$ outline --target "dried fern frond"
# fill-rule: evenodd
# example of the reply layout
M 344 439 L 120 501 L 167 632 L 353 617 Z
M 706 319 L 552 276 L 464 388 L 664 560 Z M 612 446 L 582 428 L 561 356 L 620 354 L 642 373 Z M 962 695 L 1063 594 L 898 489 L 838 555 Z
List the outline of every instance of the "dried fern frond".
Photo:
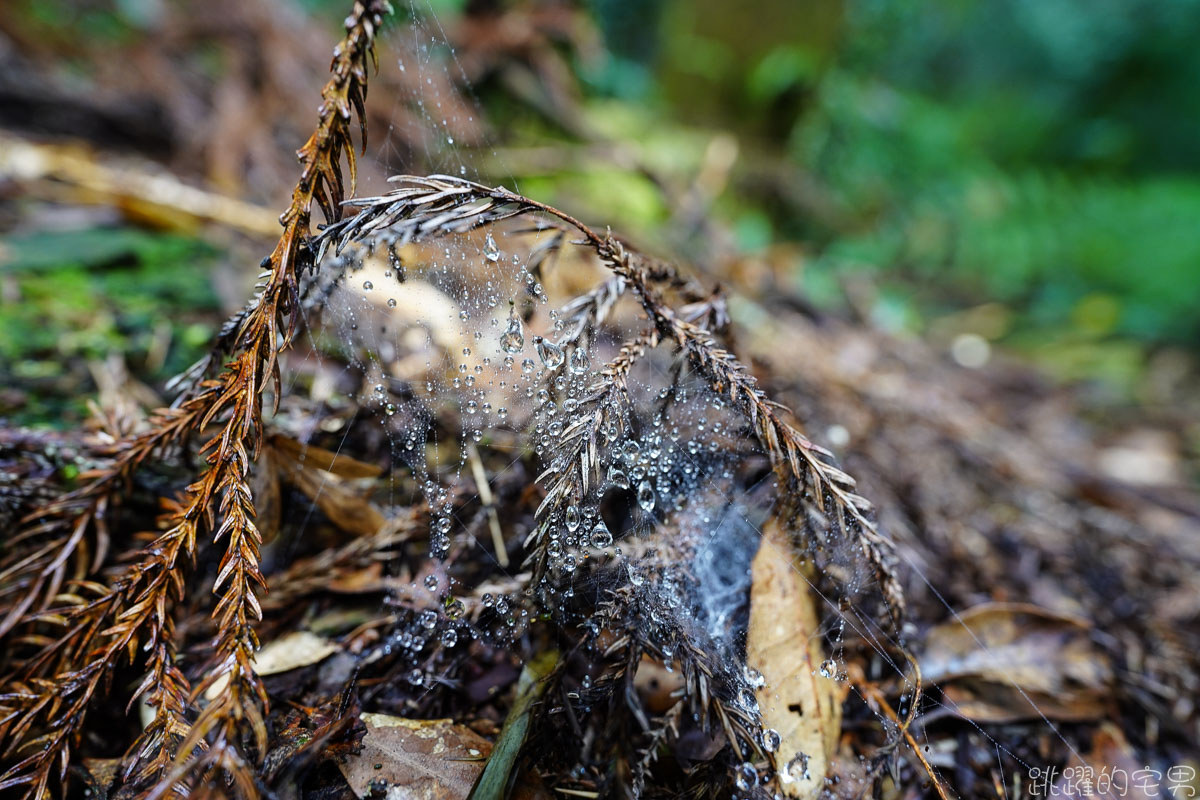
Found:
M 605 480 L 607 464 L 601 460 L 602 444 L 616 440 L 627 427 L 626 419 L 629 409 L 627 379 L 632 368 L 659 341 L 657 331 L 650 330 L 623 345 L 617 357 L 602 368 L 588 393 L 580 400 L 574 421 L 558 437 L 548 457 L 545 471 L 536 480 L 541 483 L 551 476 L 545 497 L 535 513 L 538 525 L 531 534 L 530 560 L 533 564 L 535 585 L 546 574 L 552 540 L 549 532 L 553 526 L 565 525 L 569 530 L 580 524 L 569 519 L 571 508 L 582 504 L 590 489 Z
M 27 521 L 0 562 L 0 640 L 17 646 L 16 668 L 0 689 L 0 732 L 4 736 L 2 788 L 22 788 L 28 797 L 47 798 L 64 779 L 92 701 L 106 694 L 114 671 L 129 664 L 146 671 L 131 700 L 143 700 L 154 716 L 128 752 L 121 771 L 125 791 L 151 797 L 228 792 L 250 797 L 259 794 L 268 747 L 268 695 L 254 665 L 267 589 L 250 470 L 264 442 L 264 403 L 281 401 L 280 355 L 294 340 L 306 309 L 322 306 L 350 260 L 339 255 L 348 246 L 389 248 L 527 218 L 541 234 L 529 256 L 529 270 L 540 271 L 569 243 L 587 248 L 612 276 L 563 308 L 558 341 L 537 340 L 548 375 L 572 372 L 572 418 L 543 448 L 545 472 L 535 481 L 547 494 L 534 512 L 536 491 L 522 494 L 522 514 L 533 529 L 526 550 L 534 571 L 513 580 L 551 600 L 553 581 L 548 580 L 557 527 L 571 528 L 571 514 L 608 476 L 613 442 L 631 427 L 630 374 L 658 348 L 669 343 L 676 384 L 685 371 L 741 414 L 734 437 L 757 440 L 783 483 L 795 531 L 823 531 L 855 545 L 879 576 L 886 600 L 898 612 L 901 598 L 890 564 L 890 544 L 875 530 L 852 479 L 797 430 L 714 334 L 729 322 L 721 296 L 689 282 L 673 265 L 639 253 L 609 234 L 601 235 L 565 213 L 511 192 L 448 176 L 399 177 L 395 192 L 351 201 L 356 169 L 351 123 L 357 113 L 365 146 L 364 101 L 376 30 L 390 8 L 383 0 L 357 2 L 335 54 L 314 134 L 300 150 L 301 174 L 252 300 L 224 325 L 208 358 L 183 375 L 175 408 L 158 412 L 147 432 L 114 447 L 110 461 L 80 488 Z M 644 787 L 658 746 L 677 731 L 682 710 L 654 722 L 631 696 L 631 680 L 643 658 L 679 664 L 686 687 L 686 706 L 706 732 L 719 732 L 735 761 L 757 757 L 753 714 L 735 703 L 736 683 L 711 651 L 677 620 L 666 621 L 653 637 L 636 622 L 650 613 L 644 599 L 628 584 L 615 590 L 596 618 L 621 635 L 606 651 L 618 663 L 599 684 L 615 713 L 606 739 L 634 766 L 621 784 Z M 161 519 L 159 532 L 129 560 L 96 576 L 107 561 L 109 516 L 143 464 L 177 447 L 185 453 L 191 437 L 200 437 L 203 467 Z M 187 570 L 205 539 L 223 550 L 213 591 L 211 659 L 188 681 L 177 663 L 173 609 L 183 599 Z M 650 324 L 598 372 L 585 378 L 589 342 L 627 295 L 637 301 Z M 325 571 L 375 558 L 407 534 L 393 529 L 308 563 Z M 312 205 L 320 207 L 328 228 L 313 238 Z M 293 600 L 319 588 L 311 580 L 288 588 Z M 701 778 L 709 792 L 719 783 L 715 774 Z M 352 203 L 361 210 L 342 220 L 342 209 Z M 399 669 L 400 656 L 382 662 Z
M 178 408 L 160 410 L 151 418 L 149 430 L 111 448 L 112 459 L 103 468 L 83 475 L 84 486 L 49 503 L 23 520 L 19 529 L 7 539 L 5 552 L 0 564 L 0 597 L 13 597 L 4 603 L 5 615 L 0 624 L 0 641 L 11 634 L 14 629 L 46 608 L 68 579 L 81 579 L 96 572 L 104 562 L 110 549 L 110 519 L 116 512 L 123 492 L 129 488 L 133 475 L 144 463 L 178 445 L 194 430 L 213 397 L 211 386 Z
M 140 785 L 160 780 L 158 792 L 173 791 L 181 776 L 165 771 L 204 743 L 208 747 L 196 768 L 224 770 L 246 794 L 256 794 L 242 749 L 242 732 L 251 730 L 257 757 L 264 755 L 266 694 L 253 669 L 254 623 L 262 616 L 258 596 L 266 587 L 259 566 L 259 539 L 248 481 L 249 464 L 262 438 L 262 394 L 272 383 L 279 398 L 278 353 L 289 345 L 297 324 L 300 276 L 310 267 L 311 206 L 316 202 L 329 222 L 338 218 L 345 191 L 340 161 L 345 156 L 353 188 L 356 169 L 350 122 L 357 111 L 365 147 L 364 105 L 368 64 L 374 61 L 374 35 L 390 7 L 385 0 L 358 1 L 346 22 L 347 35 L 335 51 L 316 130 L 298 154 L 303 168 L 289 207 L 280 218 L 284 231 L 272 254 L 262 261 L 268 275 L 256 297 L 216 345 L 232 355 L 221 375 L 194 385 L 178 408 L 160 412 L 147 433 L 120 446 L 115 461 L 80 489 L 37 515 L 15 541 L 52 540 L 32 551 L 20 550 L 3 565 L 3 584 L 20 598 L 8 604 L 0 633 L 51 622 L 67 629 L 26 660 L 25 668 L 4 687 L 0 700 L 6 732 L 5 759 L 30 751 L 0 774 L 0 788 L 24 786 L 28 797 L 49 797 L 52 780 L 62 781 L 87 708 L 124 654 L 149 650 L 149 676 L 140 689 L 156 713 L 123 774 Z M 153 454 L 222 418 L 218 431 L 202 448 L 208 466 L 172 514 L 167 530 L 108 587 L 97 587 L 98 599 L 79 599 L 66 609 L 44 611 L 65 580 L 68 563 L 74 560 L 77 578 L 97 569 L 103 560 L 104 514 L 135 471 Z M 222 592 L 214 613 L 218 628 L 215 663 L 196 691 L 223 680 L 228 688 L 189 725 L 186 711 L 196 698 L 174 665 L 170 606 L 182 591 L 182 563 L 194 555 L 196 536 L 205 530 L 226 541 L 226 553 L 214 591 Z M 94 527 L 100 535 L 94 564 L 79 558 L 86 532 Z
M 683 316 L 666 303 L 655 284 L 678 281 L 678 274 L 672 265 L 636 252 L 610 234 L 601 235 L 568 214 L 500 187 L 490 187 L 454 176 L 436 175 L 427 177 L 397 176 L 391 179 L 402 187 L 385 195 L 349 201 L 361 210 L 324 231 L 319 238 L 318 253 L 333 245 L 339 252 L 352 242 L 366 240 L 385 232 L 406 242 L 436 235 L 458 234 L 518 216 L 545 215 L 581 234 L 583 243 L 620 279 L 620 284 L 603 285 L 594 298 L 585 299 L 573 310 L 589 315 L 599 300 L 627 288 L 633 291 L 661 339 L 672 342 L 716 393 L 727 397 L 745 418 L 789 490 L 784 494 L 803 518 L 856 545 L 874 572 L 894 618 L 903 612 L 903 595 L 895 573 L 891 545 L 868 516 L 870 504 L 855 492 L 854 480 L 831 463 L 832 454 L 809 441 L 800 431 L 780 418 L 781 407 L 767 398 L 743 364 L 720 345 L 709 331 Z M 585 440 L 578 482 L 585 489 L 593 464 L 593 445 Z M 556 504 L 567 488 L 560 478 L 549 490 Z M 689 316 L 698 319 L 714 312 L 714 307 L 691 307 Z

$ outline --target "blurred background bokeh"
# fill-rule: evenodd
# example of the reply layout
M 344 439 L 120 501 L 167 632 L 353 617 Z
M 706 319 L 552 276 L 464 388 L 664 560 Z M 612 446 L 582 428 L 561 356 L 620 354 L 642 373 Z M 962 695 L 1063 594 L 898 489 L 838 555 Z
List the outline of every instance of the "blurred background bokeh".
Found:
M 918 336 L 969 370 L 1003 357 L 1034 365 L 1052 380 L 1082 388 L 1092 410 L 1192 411 L 1200 330 L 1200 48 L 1200 0 L 756 0 L 580 0 L 576 2 L 399 2 L 368 102 L 370 140 L 361 181 L 370 190 L 389 172 L 460 168 L 620 229 L 652 251 L 678 255 L 749 298 L 778 292 L 903 336 Z M 8 0 L 0 15 L 0 414 L 24 423 L 76 424 L 98 383 L 96 363 L 119 354 L 129 372 L 152 389 L 204 351 L 224 311 L 240 304 L 295 177 L 293 152 L 305 139 L 346 3 L 325 0 Z M 1195 423 L 1178 430 L 1182 451 L 1193 457 L 1200 437 Z

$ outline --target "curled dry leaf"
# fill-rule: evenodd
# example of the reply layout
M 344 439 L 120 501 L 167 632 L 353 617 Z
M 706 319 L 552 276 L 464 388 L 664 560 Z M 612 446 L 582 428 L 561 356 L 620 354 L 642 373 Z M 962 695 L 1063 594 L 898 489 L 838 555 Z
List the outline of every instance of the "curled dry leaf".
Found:
M 1122 797 L 1131 800 L 1149 800 L 1154 797 L 1165 797 L 1173 794 L 1177 797 L 1195 796 L 1191 787 L 1185 787 L 1179 792 L 1160 792 L 1162 786 L 1155 785 L 1155 781 L 1138 777 L 1139 771 L 1145 769 L 1145 759 L 1136 753 L 1118 727 L 1110 723 L 1102 723 L 1093 734 L 1091 750 L 1085 754 L 1073 753 L 1071 758 L 1058 775 L 1057 780 L 1046 789 L 1036 786 L 1036 790 L 1069 800 L 1088 798 L 1092 800 L 1117 800 Z
M 774 755 L 780 790 L 792 798 L 815 798 L 820 795 L 829 764 L 837 746 L 841 723 L 841 706 L 846 690 L 836 679 L 823 676 L 820 667 L 824 659 L 817 615 L 808 581 L 795 563 L 794 552 L 778 522 L 773 520 L 765 527 L 759 550 L 752 564 L 751 602 L 747 646 L 747 664 L 762 673 L 765 683 L 757 692 L 763 727 L 778 732 L 781 741 Z
M 375 534 L 386 521 L 381 512 L 357 489 L 345 481 L 377 477 L 381 471 L 379 467 L 312 445 L 305 445 L 279 433 L 268 437 L 260 462 L 268 475 L 275 475 L 303 493 L 339 528 L 349 533 L 367 536 Z M 274 491 L 275 504 L 280 504 L 277 485 Z
M 382 513 L 359 492 L 325 472 L 303 467 L 297 467 L 286 472 L 288 481 L 314 502 L 333 524 L 343 531 L 362 536 L 370 536 L 379 531 L 386 521 Z
M 946 698 L 961 714 L 976 721 L 1007 722 L 1041 716 L 1065 720 L 1093 719 L 1103 715 L 1104 703 L 1113 675 L 1108 659 L 1091 641 L 1089 623 L 1079 618 L 1057 614 L 1030 604 L 980 604 L 931 630 L 926 638 L 920 662 L 923 683 L 940 685 Z
M 298 464 L 330 473 L 342 478 L 376 478 L 384 471 L 379 466 L 362 462 L 343 453 L 337 453 L 314 445 L 302 443 L 293 438 L 276 433 L 268 437 L 270 447 Z
M 381 714 L 365 713 L 360 716 L 367 729 L 360 752 L 338 766 L 355 795 L 361 798 L 376 792 L 386 793 L 388 800 L 461 800 L 467 797 L 493 749 L 492 743 L 464 725 L 455 724 L 450 719 L 430 720 L 412 720 Z M 528 798 L 543 795 L 522 784 L 513 796 Z
M 634 679 L 634 686 L 639 692 L 647 709 L 656 714 L 666 713 L 678 700 L 678 694 L 684 688 L 685 680 L 678 670 L 669 670 L 660 663 L 644 655 L 638 666 Z
M 255 656 L 255 667 L 257 675 L 264 676 L 278 674 L 317 663 L 341 649 L 336 643 L 309 631 L 303 630 L 290 633 L 269 643 L 260 649 Z M 225 689 L 227 682 L 219 680 L 211 685 L 205 692 L 205 698 L 212 702 Z

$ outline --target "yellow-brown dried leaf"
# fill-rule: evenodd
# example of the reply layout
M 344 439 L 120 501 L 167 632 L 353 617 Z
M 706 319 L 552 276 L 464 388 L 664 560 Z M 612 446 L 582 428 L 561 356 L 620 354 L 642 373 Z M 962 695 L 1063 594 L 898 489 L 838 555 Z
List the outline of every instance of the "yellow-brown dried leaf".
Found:
M 747 645 L 747 665 L 761 672 L 766 684 L 756 691 L 764 729 L 772 729 L 780 735 L 780 744 L 774 755 L 780 791 L 793 798 L 818 798 L 829 764 L 837 746 L 841 723 L 841 705 L 846 689 L 835 679 L 822 676 L 820 666 L 824 660 L 818 616 L 807 579 L 795 562 L 794 552 L 778 522 L 772 521 L 765 527 L 760 547 L 752 565 L 751 603 Z

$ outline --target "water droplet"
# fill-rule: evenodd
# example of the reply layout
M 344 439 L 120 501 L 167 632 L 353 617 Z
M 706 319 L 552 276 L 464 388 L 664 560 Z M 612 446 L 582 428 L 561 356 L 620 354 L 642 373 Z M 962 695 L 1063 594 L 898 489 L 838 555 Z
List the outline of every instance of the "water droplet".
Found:
M 570 358 L 570 371 L 575 374 L 585 373 L 588 369 L 589 363 L 588 355 L 586 349 L 578 345 L 572 352 Z
M 363 283 L 363 291 L 369 291 L 373 290 L 373 283 L 368 280 Z
M 754 691 L 748 688 L 742 688 L 738 693 L 738 703 L 751 714 L 757 714 L 759 711 L 759 704 L 755 695 Z
M 544 366 L 549 370 L 553 371 L 558 369 L 564 363 L 564 352 L 562 348 L 555 344 L 546 340 L 542 337 L 536 337 L 535 342 L 537 352 Z
M 609 480 L 616 486 L 621 489 L 626 489 L 630 488 L 630 481 L 628 476 L 624 471 L 615 466 L 610 468 L 609 473 Z
M 769 728 L 763 731 L 763 747 L 766 752 L 773 753 L 777 751 L 781 743 L 781 737 L 778 731 Z
M 600 521 L 593 529 L 591 533 L 590 540 L 592 547 L 599 549 L 604 549 L 612 545 L 614 537 L 603 521 Z
M 743 671 L 743 676 L 746 682 L 753 688 L 762 688 L 766 683 L 765 678 L 759 670 L 746 666 Z
M 831 659 L 827 659 L 822 662 L 819 668 L 819 671 L 822 677 L 831 679 L 837 677 L 837 665 L 835 661 Z
M 738 788 L 744 791 L 748 791 L 756 786 L 758 781 L 758 773 L 752 763 L 744 762 L 739 766 L 735 772 L 735 782 Z
M 395 247 L 391 247 L 388 252 L 388 266 L 394 271 L 398 282 L 403 283 L 406 279 L 406 273 L 405 268 Z
M 387 306 L 390 308 L 395 308 L 397 305 L 397 300 L 394 298 L 389 298 L 387 301 Z
M 644 511 L 648 513 L 653 511 L 656 503 L 656 496 L 652 486 L 648 480 L 643 480 L 639 485 L 637 492 L 637 501 L 639 505 Z
M 565 512 L 565 521 L 567 529 L 572 533 L 577 530 L 581 522 L 581 518 L 580 509 L 575 505 L 569 505 Z
M 409 672 L 408 681 L 415 686 L 421 686 L 424 682 L 424 673 L 419 669 L 414 669 Z
M 438 577 L 433 574 L 429 574 L 424 580 L 425 587 L 431 591 L 437 589 L 439 582 Z
M 457 631 L 452 628 L 447 628 L 441 635 L 441 643 L 448 648 L 453 647 L 457 642 L 458 638 Z
M 788 763 L 779 776 L 781 780 L 784 784 L 792 783 L 799 780 L 809 780 L 811 777 L 809 770 L 809 756 L 804 753 L 797 753 Z
M 507 328 L 500 338 L 500 346 L 506 352 L 511 354 L 520 352 L 524 346 L 523 325 L 514 307 L 511 307 Z
M 391 416 L 395 414 L 398 408 L 392 403 L 387 403 L 384 408 L 385 415 Z
M 500 256 L 499 249 L 494 239 L 493 235 L 489 232 L 487 235 L 484 248 L 484 254 L 488 261 L 494 262 L 498 261 Z
M 438 617 L 436 612 L 431 610 L 425 610 L 420 613 L 418 620 L 420 625 L 427 630 L 431 630 L 436 627 Z

